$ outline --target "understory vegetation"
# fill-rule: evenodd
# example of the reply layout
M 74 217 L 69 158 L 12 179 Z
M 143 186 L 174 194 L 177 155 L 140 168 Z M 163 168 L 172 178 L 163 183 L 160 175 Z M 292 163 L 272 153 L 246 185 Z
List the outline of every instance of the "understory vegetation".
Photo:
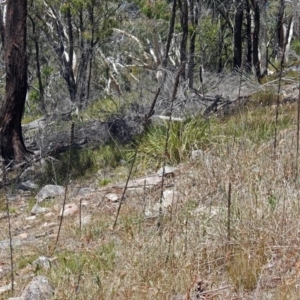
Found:
M 299 5 L 292 1 L 251 1 L 145 0 L 123 1 L 78 0 L 74 1 L 45 0 L 28 2 L 27 42 L 28 64 L 28 88 L 22 123 L 23 144 L 31 151 L 15 165 L 4 159 L 0 183 L 0 299 L 19 296 L 34 275 L 45 275 L 55 288 L 53 299 L 104 300 L 201 300 L 205 299 L 298 300 L 300 279 L 300 185 L 299 162 L 300 136 L 300 105 L 299 80 L 300 44 Z M 64 194 L 38 203 L 36 196 L 40 189 L 49 184 L 59 185 Z M 5 62 L 0 59 L 0 89 L 4 94 L 6 82 Z M 48 258 L 50 263 L 43 266 L 35 261 L 41 257 Z M 75 212 L 60 217 L 68 207 L 75 207 Z M 0 3 L 0 16 L 5 12 L 6 0 Z
M 117 224 L 113 230 L 118 204 L 106 203 L 101 196 L 88 200 L 88 206 L 82 206 L 80 221 L 77 216 L 64 220 L 58 245 L 54 250 L 54 239 L 57 227 L 46 217 L 39 218 L 30 225 L 37 234 L 47 223 L 51 232 L 37 243 L 14 248 L 16 290 L 20 290 L 30 274 L 45 274 L 56 288 L 54 299 L 195 299 L 203 297 L 210 299 L 231 299 L 236 296 L 245 299 L 298 299 L 298 287 L 300 267 L 299 248 L 299 222 L 300 218 L 297 131 L 297 103 L 280 105 L 276 122 L 276 107 L 261 104 L 254 107 L 250 101 L 249 107 L 244 107 L 232 115 L 220 118 L 215 117 L 205 118 L 200 116 L 180 122 L 173 121 L 151 126 L 131 144 L 124 146 L 115 142 L 97 148 L 66 153 L 60 156 L 58 165 L 54 160 L 47 166 L 45 175 L 63 183 L 69 170 L 70 178 L 78 184 L 84 185 L 96 180 L 98 186 L 125 181 L 132 162 L 134 151 L 138 149 L 133 176 L 152 173 L 164 164 L 178 166 L 180 172 L 168 181 L 168 187 L 179 193 L 178 200 L 164 212 L 162 216 L 147 217 L 144 212 L 159 199 L 160 191 L 144 189 L 144 193 L 127 197 L 121 209 Z M 50 269 L 44 269 L 31 264 L 41 255 L 53 258 Z M 192 151 L 202 149 L 202 153 L 194 162 L 190 159 Z M 1 226 L 1 240 L 6 238 L 5 226 Z M 87 215 L 91 218 L 89 224 L 80 223 Z M 277 131 L 277 145 L 274 149 L 275 127 Z M 12 203 L 10 208 L 16 212 L 20 209 Z M 73 202 L 72 196 L 67 196 L 67 202 Z M 12 230 L 18 233 L 16 224 Z M 166 136 L 170 137 L 166 147 Z

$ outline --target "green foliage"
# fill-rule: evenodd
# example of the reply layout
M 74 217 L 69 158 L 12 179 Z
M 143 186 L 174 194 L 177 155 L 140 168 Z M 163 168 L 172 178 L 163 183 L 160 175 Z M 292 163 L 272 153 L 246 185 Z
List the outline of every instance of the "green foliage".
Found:
M 255 249 L 252 249 L 238 245 L 232 250 L 232 256 L 227 263 L 227 272 L 237 290 L 243 290 L 250 291 L 255 289 L 260 274 L 263 266 L 266 262 L 267 258 L 266 253 L 266 249 L 264 243 L 264 241 L 260 241 L 260 245 L 257 245 Z
M 40 179 L 42 184 L 46 183 L 65 184 L 67 176 L 69 175 L 69 178 L 74 179 L 82 177 L 94 171 L 95 165 L 95 158 L 92 149 L 79 150 L 81 149 L 71 149 L 71 150 L 59 155 L 54 156 L 55 160 L 47 161 L 44 171 Z
M 276 208 L 278 203 L 278 199 L 272 194 L 271 193 L 268 197 L 268 202 L 270 206 L 271 211 L 272 211 L 273 213 Z
M 270 89 L 266 89 L 257 92 L 251 95 L 251 99 L 254 103 L 254 105 L 270 106 L 271 105 L 276 104 L 277 100 L 278 97 L 276 92 L 273 91 L 275 90 Z
M 141 9 L 143 14 L 147 16 L 150 19 L 158 19 L 169 20 L 170 15 L 168 7 L 168 2 L 166 1 L 160 0 L 156 1 L 150 0 L 136 0 L 136 2 L 139 6 Z
M 191 150 L 203 148 L 208 140 L 208 122 L 199 116 L 184 122 L 173 121 L 170 123 L 168 144 L 167 153 L 167 162 L 171 164 L 176 164 L 184 160 L 189 154 Z M 158 167 L 164 159 L 165 155 L 165 147 L 168 128 L 168 121 L 162 125 L 152 126 L 145 134 L 142 138 L 138 153 L 138 158 L 141 163 L 144 163 L 148 166 L 154 166 Z
M 300 40 L 295 38 L 296 39 L 292 40 L 291 44 L 291 48 L 295 51 L 297 55 L 300 55 Z
M 93 118 L 95 118 L 102 121 L 106 121 L 111 115 L 118 112 L 120 108 L 120 103 L 116 100 L 112 98 L 105 98 L 92 102 L 84 111 L 80 112 L 84 119 L 86 116 L 88 119 Z
M 97 167 L 101 168 L 105 168 L 109 167 L 114 168 L 118 166 L 119 166 L 121 160 L 124 159 L 124 153 L 122 153 L 126 150 L 124 148 L 120 148 L 118 144 L 114 142 L 111 142 L 111 143 L 101 146 L 95 150 L 94 151 L 94 155 L 97 166 Z

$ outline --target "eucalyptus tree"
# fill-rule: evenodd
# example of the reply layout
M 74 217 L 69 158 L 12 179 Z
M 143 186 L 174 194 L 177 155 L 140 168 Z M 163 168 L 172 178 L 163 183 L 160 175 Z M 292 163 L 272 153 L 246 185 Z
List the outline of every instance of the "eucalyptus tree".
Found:
M 4 45 L 4 56 L 6 75 L 5 97 L 1 107 L 0 118 L 0 141 L 1 155 L 7 164 L 12 160 L 21 161 L 25 159 L 28 153 L 23 140 L 21 123 L 27 92 L 27 66 L 26 43 L 26 34 L 27 0 L 6 0 L 5 12 L 1 7 L 1 14 L 0 26 L 2 42 Z
M 44 0 L 39 2 L 39 7 L 35 11 L 34 18 L 40 23 L 41 29 L 44 33 L 47 41 L 55 57 L 59 71 L 67 86 L 71 102 L 80 110 L 86 106 L 89 101 L 91 80 L 95 50 L 99 45 L 105 43 L 112 32 L 112 29 L 115 24 L 115 14 L 119 6 L 113 2 L 97 0 L 78 0 L 74 1 L 68 0 Z

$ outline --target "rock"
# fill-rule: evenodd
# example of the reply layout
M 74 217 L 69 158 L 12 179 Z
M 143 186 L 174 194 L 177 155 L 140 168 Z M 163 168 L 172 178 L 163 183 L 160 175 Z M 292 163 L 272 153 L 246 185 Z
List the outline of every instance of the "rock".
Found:
M 22 182 L 19 187 L 20 189 L 25 190 L 34 190 L 38 188 L 38 185 L 33 182 L 29 180 Z
M 53 198 L 59 196 L 64 195 L 65 191 L 65 189 L 63 186 L 53 185 L 46 185 L 40 190 L 36 196 L 36 199 L 38 203 L 43 201 L 44 200 L 49 198 Z
M 27 221 L 31 221 L 36 219 L 36 216 L 34 215 L 26 218 Z
M 171 190 L 165 190 L 163 193 L 163 195 L 162 204 L 164 208 L 167 208 L 177 203 L 179 198 L 179 193 L 177 191 Z
M 81 224 L 84 225 L 88 225 L 91 221 L 91 215 L 86 215 L 88 216 L 84 216 L 81 221 Z
M 175 173 L 178 169 L 174 167 L 167 166 L 160 168 L 157 172 L 158 176 L 162 177 L 163 175 L 166 176 L 172 176 L 172 178 L 175 174 Z
M 203 150 L 197 149 L 199 150 L 193 150 L 191 154 L 191 160 L 194 161 L 195 161 L 202 158 L 203 159 L 205 155 L 205 152 Z
M 38 204 L 35 204 L 31 210 L 31 215 L 37 215 L 43 213 L 49 212 L 49 208 L 40 207 Z
M 28 234 L 29 233 L 25 232 L 18 235 L 18 237 L 19 239 L 24 240 L 22 239 L 27 239 L 28 235 Z
M 22 245 L 22 241 L 18 238 L 16 238 L 14 237 L 10 243 L 10 239 L 0 240 L 0 249 L 4 249 L 3 250 L 10 247 L 11 242 L 14 248 L 15 247 L 20 246 Z
M 114 193 L 110 193 L 105 195 L 106 199 L 107 199 L 112 202 L 118 202 L 120 197 L 118 197 L 120 196 Z
M 25 289 L 22 293 L 20 297 L 14 298 L 10 298 L 7 300 L 47 300 L 52 298 L 54 293 L 54 287 L 50 283 L 46 277 L 44 276 L 39 275 L 39 276 L 34 277 L 31 282 L 27 285 Z
M 50 228 L 55 226 L 58 224 L 56 222 L 52 222 L 50 223 L 46 222 L 40 226 L 42 227 L 40 228 Z M 54 215 L 53 212 L 52 215 Z
M 68 217 L 66 216 L 71 216 L 77 213 L 79 209 L 78 210 L 78 206 L 74 203 L 69 203 L 71 204 L 66 204 L 64 209 L 64 213 L 62 208 L 59 215 L 61 218 L 61 216 Z
M 44 217 L 49 219 L 52 218 L 53 218 L 54 214 L 54 213 L 50 211 L 51 212 L 46 213 L 44 216 Z
M 153 124 L 160 125 L 164 125 L 171 120 L 173 122 L 183 122 L 184 120 L 184 119 L 176 117 L 173 117 L 173 115 L 170 119 L 170 116 L 158 115 L 153 115 L 151 118 L 152 125 Z
M 0 294 L 4 293 L 10 290 L 11 290 L 12 286 L 11 282 L 10 284 L 0 287 Z M 15 282 L 14 285 L 16 284 Z
M 47 257 L 43 256 L 40 256 L 39 258 L 34 261 L 33 261 L 32 265 L 35 266 L 37 266 L 41 268 L 48 269 L 52 266 L 51 265 L 52 260 Z
M 166 212 L 170 207 L 178 202 L 179 198 L 179 194 L 177 191 L 171 190 L 165 190 L 163 193 L 162 201 L 161 202 L 159 201 L 155 203 L 152 207 L 150 206 L 146 207 L 145 212 L 145 216 L 148 218 L 153 218 L 158 217 L 160 211 L 160 209 L 162 213 L 166 213 Z
M 80 188 L 77 194 L 78 195 L 84 195 L 89 194 L 95 191 L 93 190 L 95 189 L 93 189 L 89 187 L 83 187 L 85 188 Z
M 143 187 L 147 188 L 159 185 L 161 182 L 161 177 L 157 176 L 159 175 L 155 175 L 153 176 L 149 176 L 141 178 L 135 179 L 130 180 L 128 183 L 128 188 L 139 188 Z M 125 184 L 122 184 L 122 188 L 124 185 Z

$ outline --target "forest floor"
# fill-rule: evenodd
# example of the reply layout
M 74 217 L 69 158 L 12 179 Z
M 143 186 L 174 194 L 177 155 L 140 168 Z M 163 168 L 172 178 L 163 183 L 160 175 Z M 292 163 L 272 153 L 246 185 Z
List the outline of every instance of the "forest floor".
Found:
M 11 280 L 11 260 L 7 213 L 5 211 L 5 199 L 9 199 L 14 268 L 15 295 L 19 295 L 32 277 L 38 274 L 45 275 L 55 288 L 53 299 L 164 299 L 176 300 L 213 299 L 299 299 L 300 269 L 300 212 L 299 137 L 297 115 L 297 103 L 288 102 L 276 111 L 276 106 L 264 106 L 235 114 L 219 121 L 217 133 L 212 132 L 210 143 L 199 154 L 180 163 L 168 178 L 158 178 L 155 172 L 148 170 L 137 186 L 131 182 L 120 207 L 125 180 L 114 173 L 113 181 L 104 187 L 96 186 L 94 176 L 72 182 L 68 187 L 68 193 L 39 203 L 44 210 L 32 214 L 32 209 L 36 203 L 35 193 L 21 193 L 12 188 L 2 196 L 0 220 L 0 287 L 8 285 Z M 64 200 L 69 214 L 63 218 L 60 231 L 60 214 Z M 41 265 L 35 261 L 42 256 L 49 258 L 49 265 Z M 167 190 L 172 200 L 164 204 L 162 194 Z M 10 291 L 0 294 L 0 299 L 8 299 Z M 277 112 L 278 124 L 276 131 L 274 125 Z M 83 187 L 87 188 L 81 193 L 77 192 Z M 148 184 L 154 178 L 156 182 Z

